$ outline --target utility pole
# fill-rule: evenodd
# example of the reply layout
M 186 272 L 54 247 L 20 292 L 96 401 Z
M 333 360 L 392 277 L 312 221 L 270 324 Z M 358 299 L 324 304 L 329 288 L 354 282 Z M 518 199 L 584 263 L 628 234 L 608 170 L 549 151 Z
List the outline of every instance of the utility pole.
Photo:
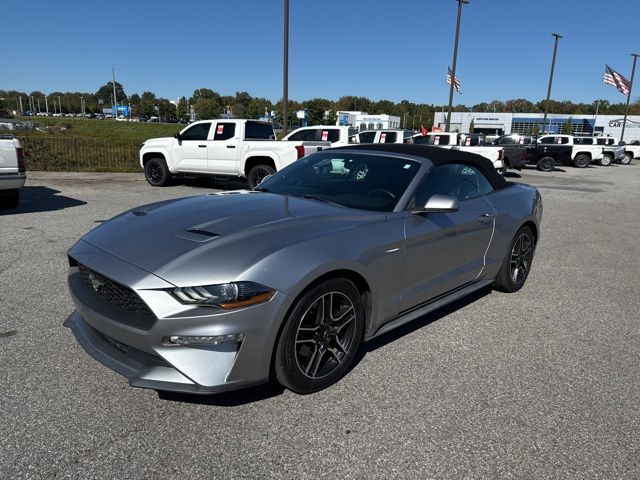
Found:
M 288 130 L 288 61 L 289 39 L 289 0 L 284 0 L 284 16 L 283 20 L 284 28 L 284 48 L 283 71 L 283 129 L 285 136 Z
M 553 78 L 556 58 L 557 51 L 558 41 L 562 36 L 556 33 L 551 33 L 555 38 L 554 43 L 554 47 L 551 67 L 546 100 L 545 107 L 545 111 L 543 120 L 542 129 L 541 133 L 548 133 L 545 130 L 546 122 L 548 114 L 548 110 Z
M 117 118 L 117 99 L 116 92 L 115 73 L 115 69 L 116 68 L 112 67 L 112 74 L 113 82 L 112 80 L 113 90 L 113 101 L 112 105 L 114 110 L 114 118 Z
M 454 50 L 452 66 L 451 81 L 450 87 L 448 109 L 448 113 L 446 123 L 446 127 L 445 131 L 448 132 L 450 131 L 450 127 L 452 111 L 453 94 L 456 75 L 457 57 L 459 38 L 460 23 L 463 4 L 467 4 L 470 2 L 467 0 L 455 0 L 458 2 L 458 6 L 455 37 L 454 44 Z
M 59 112 L 60 116 L 62 116 L 62 110 L 60 96 L 58 96 Z
M 47 116 L 49 116 L 49 114 L 48 99 L 46 95 L 45 94 L 44 100 L 45 98 L 45 107 Z
M 627 96 L 627 99 L 625 112 L 620 141 L 621 143 L 623 142 L 626 124 L 629 108 L 631 96 L 633 85 L 635 71 L 637 58 L 640 56 L 640 54 L 631 54 L 633 58 L 632 72 L 631 74 L 629 92 Z
M 22 96 L 20 96 L 19 99 L 19 107 L 20 115 L 22 116 L 24 112 L 23 107 Z

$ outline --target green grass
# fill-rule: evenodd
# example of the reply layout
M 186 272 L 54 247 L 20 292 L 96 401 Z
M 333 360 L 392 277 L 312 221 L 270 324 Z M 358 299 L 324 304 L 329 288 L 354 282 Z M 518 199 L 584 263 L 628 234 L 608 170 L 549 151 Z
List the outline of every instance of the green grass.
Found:
M 122 122 L 111 119 L 97 120 L 93 119 L 46 117 L 25 117 L 21 119 L 28 122 L 37 122 L 41 128 L 49 126 L 54 127 L 42 132 L 36 131 L 20 132 L 18 136 L 42 135 L 60 137 L 66 136 L 100 138 L 107 138 L 118 141 L 131 141 L 141 143 L 150 138 L 173 136 L 186 126 L 181 124 L 167 124 L 136 122 Z

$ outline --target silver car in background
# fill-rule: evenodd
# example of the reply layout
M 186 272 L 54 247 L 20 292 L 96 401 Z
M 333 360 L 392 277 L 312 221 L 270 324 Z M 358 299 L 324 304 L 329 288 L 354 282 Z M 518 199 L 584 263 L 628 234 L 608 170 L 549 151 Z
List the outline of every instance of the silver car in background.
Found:
M 408 145 L 361 145 L 325 150 L 302 159 L 264 180 L 254 191 L 230 191 L 161 202 L 126 211 L 88 233 L 69 252 L 69 288 L 77 309 L 65 322 L 85 350 L 98 361 L 127 377 L 131 385 L 159 390 L 204 393 L 227 391 L 267 382 L 270 378 L 298 393 L 311 393 L 327 387 L 342 377 L 353 362 L 360 344 L 488 285 L 510 293 L 522 288 L 530 272 L 542 214 L 542 200 L 537 190 L 527 185 L 510 183 L 497 174 L 490 161 L 476 155 L 432 147 Z

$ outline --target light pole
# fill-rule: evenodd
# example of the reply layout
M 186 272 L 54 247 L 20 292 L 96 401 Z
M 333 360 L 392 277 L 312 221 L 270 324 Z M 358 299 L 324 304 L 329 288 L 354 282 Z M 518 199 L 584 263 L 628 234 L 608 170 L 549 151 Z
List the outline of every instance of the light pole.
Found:
M 288 61 L 289 39 L 289 0 L 284 0 L 284 16 L 283 20 L 284 26 L 284 48 L 283 71 L 283 129 L 285 136 L 288 128 Z
M 545 106 L 545 110 L 542 127 L 542 134 L 546 133 L 545 130 L 546 122 L 548 114 L 548 110 L 553 78 L 556 58 L 557 51 L 558 41 L 562 36 L 556 33 L 551 33 L 555 38 L 554 43 L 554 47 L 551 67 L 546 100 Z
M 640 54 L 631 54 L 633 58 L 633 62 L 632 71 L 630 79 L 629 93 L 628 91 L 626 106 L 624 119 L 621 134 L 620 142 L 623 142 L 626 124 L 629 108 L 632 90 L 637 59 L 640 55 Z
M 450 127 L 452 111 L 452 106 L 454 86 L 456 77 L 457 54 L 458 50 L 459 36 L 460 24 L 462 9 L 463 4 L 469 4 L 469 0 L 455 0 L 458 2 L 458 6 L 454 47 L 453 60 L 452 65 L 451 80 L 449 96 L 448 108 L 448 112 L 445 131 L 448 132 L 450 131 Z

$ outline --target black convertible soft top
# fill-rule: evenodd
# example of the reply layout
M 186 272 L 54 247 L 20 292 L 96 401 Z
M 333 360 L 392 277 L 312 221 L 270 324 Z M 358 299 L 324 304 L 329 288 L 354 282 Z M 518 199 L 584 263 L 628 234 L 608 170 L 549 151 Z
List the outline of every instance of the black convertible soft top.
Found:
M 430 160 L 435 166 L 450 163 L 461 163 L 471 165 L 479 169 L 487 178 L 495 189 L 501 189 L 514 185 L 505 179 L 498 173 L 490 160 L 477 154 L 433 146 L 405 144 L 353 144 L 355 145 L 334 148 L 330 150 L 353 149 L 367 151 L 395 153 L 420 157 Z

